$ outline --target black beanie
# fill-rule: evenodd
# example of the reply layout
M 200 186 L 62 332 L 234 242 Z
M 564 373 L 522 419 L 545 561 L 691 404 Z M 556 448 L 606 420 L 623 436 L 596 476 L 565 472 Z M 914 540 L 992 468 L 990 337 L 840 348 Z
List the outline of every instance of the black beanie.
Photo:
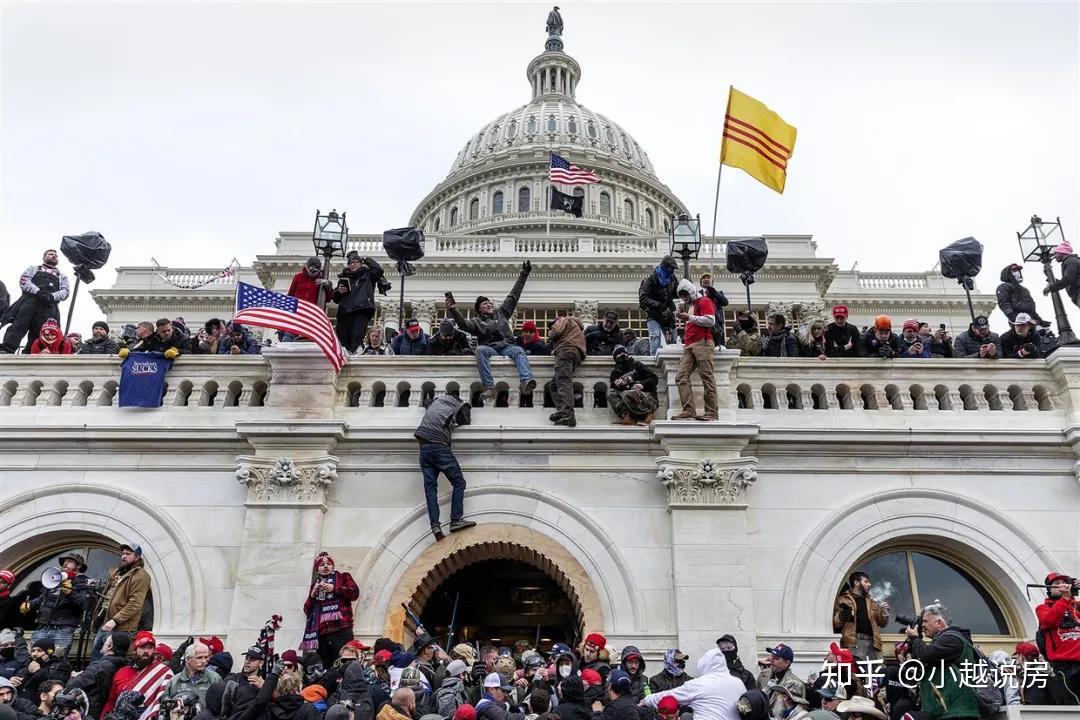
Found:
M 107 334 L 110 329 L 107 323 L 100 320 L 93 323 L 92 329 L 97 329 L 95 328 L 102 327 Z
M 130 633 L 122 631 L 115 631 L 111 633 L 113 649 L 113 654 L 117 656 L 123 657 L 127 655 L 131 644 L 132 638 Z
M 487 297 L 482 295 L 477 297 L 474 303 L 474 310 L 478 315 L 480 311 L 480 305 L 485 302 L 489 302 L 491 300 Z

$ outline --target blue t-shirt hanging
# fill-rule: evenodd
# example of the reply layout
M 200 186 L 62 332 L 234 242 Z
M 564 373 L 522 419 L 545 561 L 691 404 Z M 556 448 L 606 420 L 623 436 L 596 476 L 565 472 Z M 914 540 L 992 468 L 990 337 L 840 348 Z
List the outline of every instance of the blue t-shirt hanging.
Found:
M 165 385 L 165 376 L 173 361 L 164 357 L 161 353 L 133 352 L 122 362 L 119 395 L 119 407 L 161 407 Z

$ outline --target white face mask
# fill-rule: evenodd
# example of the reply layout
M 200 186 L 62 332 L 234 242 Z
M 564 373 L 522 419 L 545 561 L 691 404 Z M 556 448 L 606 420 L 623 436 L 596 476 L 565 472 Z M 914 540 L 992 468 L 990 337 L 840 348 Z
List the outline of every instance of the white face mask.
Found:
M 570 665 L 559 666 L 558 671 L 560 677 L 565 678 L 569 677 L 572 669 Z
M 1017 271 L 1013 271 L 1012 274 L 1013 278 L 1018 282 L 1022 282 L 1022 274 Z

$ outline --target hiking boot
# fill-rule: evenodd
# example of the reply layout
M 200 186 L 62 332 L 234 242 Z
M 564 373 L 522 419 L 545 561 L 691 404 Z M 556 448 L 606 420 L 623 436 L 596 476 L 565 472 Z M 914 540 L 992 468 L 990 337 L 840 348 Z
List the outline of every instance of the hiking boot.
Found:
M 459 518 L 458 520 L 452 520 L 449 526 L 450 533 L 452 533 L 468 529 L 476 526 L 476 522 Z
M 486 407 L 489 403 L 494 406 L 497 396 L 497 390 L 493 387 L 488 388 L 484 388 L 480 395 L 482 402 Z
M 561 418 L 566 417 L 566 413 L 559 411 L 556 412 L 549 415 L 549 421 L 555 422 Z
M 718 415 L 714 414 L 707 413 L 696 417 L 695 419 L 701 421 L 718 421 Z
M 636 425 L 635 420 L 631 416 L 627 415 L 612 422 L 613 425 L 619 425 L 623 426 L 630 425 Z
M 571 415 L 561 415 L 556 419 L 552 422 L 557 426 L 576 427 L 576 420 L 575 416 Z
M 695 410 L 685 410 L 673 416 L 672 415 L 671 420 L 676 421 L 689 420 L 696 419 L 697 415 Z
M 534 391 L 536 387 L 536 383 L 535 379 L 530 379 L 520 384 L 520 395 L 525 396 L 531 395 Z
M 649 426 L 655 419 L 655 413 L 651 413 L 641 420 L 636 422 L 636 425 L 641 426 Z
M 444 535 L 441 529 L 441 524 L 431 524 L 431 531 L 436 541 L 440 541 L 444 539 Z

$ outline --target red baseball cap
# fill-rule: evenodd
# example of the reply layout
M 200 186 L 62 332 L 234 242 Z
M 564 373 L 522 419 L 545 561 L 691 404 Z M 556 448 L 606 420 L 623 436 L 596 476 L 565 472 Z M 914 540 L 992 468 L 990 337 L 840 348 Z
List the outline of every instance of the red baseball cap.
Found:
M 600 674 L 595 670 L 589 668 L 581 672 L 580 675 L 582 682 L 589 686 L 593 686 L 600 685 L 602 681 Z
M 371 649 L 369 646 L 365 645 L 362 641 L 354 639 L 345 644 L 345 648 L 353 649 L 359 651 L 366 651 Z
M 163 659 L 167 661 L 171 660 L 174 654 L 172 648 L 165 644 L 161 643 L 156 646 L 155 650 L 156 654 L 160 655 Z
M 156 646 L 157 644 L 156 639 L 152 633 L 148 631 L 140 631 L 135 636 L 132 645 L 133 648 L 137 648 L 148 644 Z
M 390 663 L 393 654 L 388 650 L 383 649 L 375 653 L 373 660 L 374 664 L 381 665 L 386 665 Z
M 659 714 L 670 715 L 676 714 L 679 708 L 679 704 L 677 700 L 669 694 L 660 700 L 657 707 Z
M 848 315 L 848 308 L 844 305 L 835 305 L 832 310 L 832 315 L 835 317 L 840 315 L 846 318 Z
M 536 322 L 532 320 L 529 320 L 524 322 L 522 326 L 522 330 L 525 331 L 537 332 L 537 327 Z

